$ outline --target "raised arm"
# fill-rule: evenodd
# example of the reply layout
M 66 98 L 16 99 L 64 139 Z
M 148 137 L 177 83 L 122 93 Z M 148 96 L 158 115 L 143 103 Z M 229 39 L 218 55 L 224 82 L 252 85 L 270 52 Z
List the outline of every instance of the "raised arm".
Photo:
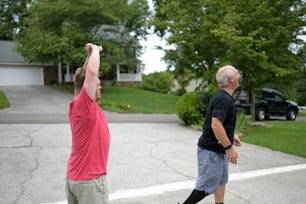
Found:
M 102 46 L 98 46 L 94 44 L 90 43 L 86 44 L 87 56 L 87 58 L 85 62 L 84 67 L 86 69 L 86 73 L 84 82 L 84 86 L 87 93 L 89 95 L 91 99 L 94 99 L 95 98 L 96 90 L 97 89 L 99 85 L 99 81 L 98 76 L 99 76 L 100 58 L 100 53 L 102 50 Z
M 83 69 L 86 69 L 88 62 L 89 58 L 91 54 L 92 49 L 91 48 L 91 43 L 87 43 L 85 47 L 85 48 L 87 52 L 87 57 L 83 65 Z

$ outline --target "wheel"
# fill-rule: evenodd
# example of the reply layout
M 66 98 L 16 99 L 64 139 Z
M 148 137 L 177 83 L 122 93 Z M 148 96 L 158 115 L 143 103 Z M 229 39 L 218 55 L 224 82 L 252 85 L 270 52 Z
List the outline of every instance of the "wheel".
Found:
M 287 114 L 286 119 L 289 120 L 295 120 L 297 115 L 296 114 L 296 110 L 292 109 L 290 109 Z
M 266 117 L 267 117 L 265 108 L 259 107 L 256 112 L 256 119 L 260 121 L 264 120 Z

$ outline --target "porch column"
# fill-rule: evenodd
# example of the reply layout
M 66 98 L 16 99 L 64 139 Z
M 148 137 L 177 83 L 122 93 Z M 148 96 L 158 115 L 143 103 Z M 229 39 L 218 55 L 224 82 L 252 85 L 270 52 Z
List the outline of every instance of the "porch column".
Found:
M 62 69 L 61 58 L 59 55 L 58 62 L 58 68 L 57 66 L 58 70 L 57 68 L 58 76 L 58 83 L 61 84 L 62 84 Z
M 118 63 L 117 62 L 116 67 L 117 81 L 120 81 L 120 67 Z
M 66 62 L 66 71 L 65 78 L 65 82 L 69 82 L 73 81 L 73 77 L 72 76 L 69 62 Z

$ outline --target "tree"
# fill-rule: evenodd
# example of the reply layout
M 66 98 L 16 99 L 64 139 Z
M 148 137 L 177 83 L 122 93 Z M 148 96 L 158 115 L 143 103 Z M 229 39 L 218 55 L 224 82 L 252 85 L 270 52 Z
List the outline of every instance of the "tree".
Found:
M 293 81 L 299 76 L 301 70 L 304 65 L 297 51 L 292 49 L 292 45 L 301 46 L 304 42 L 296 37 L 306 32 L 302 29 L 305 24 L 305 2 L 302 0 L 260 0 L 246 1 L 224 0 L 215 1 L 213 0 L 196 0 L 187 4 L 182 0 L 155 0 L 156 14 L 152 23 L 155 27 L 155 32 L 161 36 L 170 36 L 165 38 L 169 44 L 173 45 L 174 49 L 166 50 L 165 60 L 175 65 L 175 74 L 184 73 L 184 69 L 190 70 L 194 73 L 204 76 L 204 81 L 210 82 L 214 75 L 217 68 L 225 64 L 232 64 L 241 71 L 243 80 L 241 86 L 253 95 L 256 89 L 263 87 L 266 83 L 272 80 L 276 83 L 282 80 Z
M 305 88 L 306 80 L 306 73 L 304 72 L 302 76 L 304 77 L 300 79 L 297 84 L 297 101 L 300 106 L 306 106 L 306 86 Z
M 165 39 L 170 45 L 174 45 L 172 49 L 165 50 L 165 61 L 169 64 L 175 67 L 174 73 L 175 77 L 191 72 L 196 76 L 202 76 L 207 73 L 215 67 L 215 62 L 219 60 L 223 50 L 221 45 L 219 39 L 207 31 L 213 30 L 217 26 L 218 12 L 211 15 L 205 15 L 209 11 L 204 11 L 205 1 L 201 0 L 192 1 L 187 3 L 181 0 L 177 1 L 173 0 L 156 0 L 154 2 L 156 6 L 156 14 L 153 21 L 151 22 L 155 29 L 155 33 L 162 37 L 163 36 L 170 36 Z M 207 80 L 211 79 L 210 75 L 204 78 Z M 221 11 L 218 8 L 217 11 Z
M 297 82 L 297 100 L 298 104 L 302 106 L 306 106 L 306 85 L 305 87 L 306 81 L 306 69 L 305 67 L 302 71 L 301 77 L 300 78 Z M 299 54 L 301 55 L 304 60 L 304 64 L 306 64 L 306 44 L 303 45 L 305 46 L 301 50 Z
M 27 15 L 27 4 L 32 1 L 30 0 L 17 0 L 13 1 L 9 0 L 0 0 L 0 11 L 1 9 L 0 18 L 0 39 L 3 40 L 13 40 L 20 27 L 20 24 Z
M 147 75 L 143 75 L 142 88 L 148 90 L 163 93 L 168 93 L 170 92 L 172 87 L 173 87 L 173 83 L 171 73 L 167 71 L 163 71 L 161 72 L 157 72 L 151 73 Z
M 116 59 L 113 57 L 114 53 L 125 55 L 126 48 L 132 43 L 137 43 L 138 39 L 146 35 L 146 19 L 149 14 L 148 6 L 146 0 L 136 0 L 132 1 L 116 0 L 109 1 L 105 0 L 69 0 L 65 1 L 57 0 L 41 0 L 33 1 L 29 6 L 29 16 L 24 20 L 17 38 L 19 50 L 28 61 L 35 61 L 56 63 L 59 60 L 68 62 L 80 66 L 84 59 L 84 44 L 87 42 L 92 42 L 103 45 L 104 49 L 102 53 L 104 67 L 109 67 Z M 111 36 L 119 33 L 123 35 L 128 35 L 132 37 L 133 41 L 123 42 L 119 39 L 115 39 Z M 112 26 L 113 30 L 107 36 L 105 30 L 101 29 L 103 25 L 108 28 Z

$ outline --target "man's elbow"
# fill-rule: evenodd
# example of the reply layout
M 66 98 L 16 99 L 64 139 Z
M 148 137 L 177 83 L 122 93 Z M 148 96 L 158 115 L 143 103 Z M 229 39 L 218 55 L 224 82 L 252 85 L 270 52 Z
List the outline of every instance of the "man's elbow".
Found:
M 98 76 L 98 74 L 99 70 L 97 69 L 95 69 L 89 66 L 87 66 L 86 73 L 87 76 Z
M 213 118 L 211 123 L 211 127 L 213 131 L 218 130 L 222 125 L 221 121 L 219 119 L 215 118 Z

